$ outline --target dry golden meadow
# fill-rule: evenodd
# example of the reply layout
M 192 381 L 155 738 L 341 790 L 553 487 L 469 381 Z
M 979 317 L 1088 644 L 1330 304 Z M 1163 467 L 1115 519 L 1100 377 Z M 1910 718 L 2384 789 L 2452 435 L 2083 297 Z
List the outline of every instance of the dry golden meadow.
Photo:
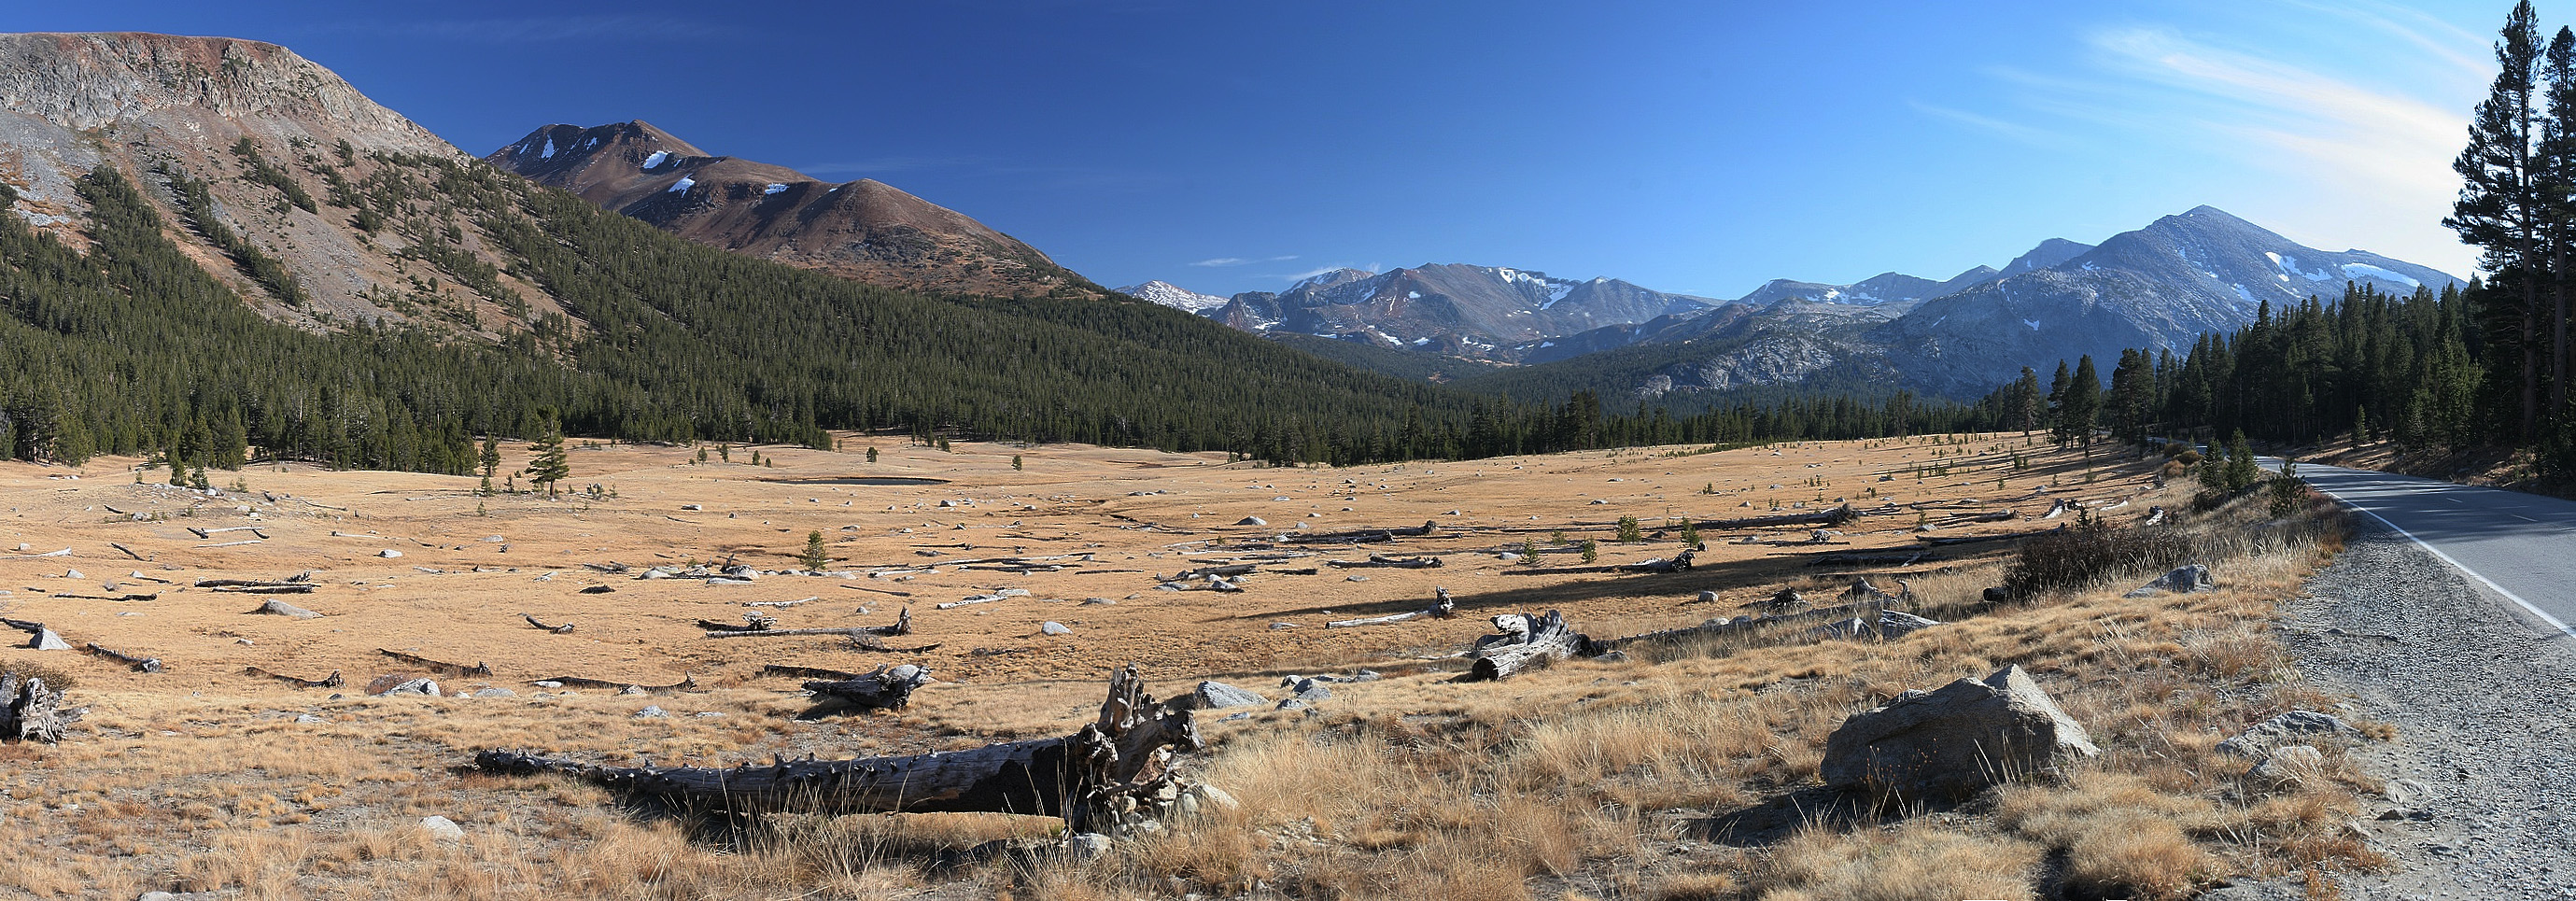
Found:
M 1805 566 L 1815 552 L 1905 548 L 1951 513 L 2015 509 L 2022 520 L 1940 529 L 1939 537 L 2024 530 L 2058 498 L 2082 498 L 2117 523 L 2190 502 L 2190 486 L 2153 487 L 2156 460 L 2076 455 L 2010 435 L 1777 445 L 1700 455 L 1681 448 L 1330 469 L 1271 468 L 1140 450 L 959 444 L 952 453 L 861 435 L 832 451 L 736 446 L 699 464 L 694 447 L 577 448 L 567 497 L 476 494 L 477 479 L 260 465 L 212 476 L 217 496 L 134 482 L 137 460 L 101 459 L 81 469 L 0 464 L 0 616 L 43 622 L 67 638 L 165 662 L 153 675 L 74 651 L 0 650 L 0 667 L 62 674 L 88 715 L 60 745 L 0 745 L 0 897 L 133 897 L 145 891 L 223 891 L 240 898 L 1132 898 L 1136 897 L 1892 899 L 2183 896 L 2230 878 L 2314 874 L 2378 864 L 2342 827 L 2372 784 L 2331 748 L 2325 773 L 2288 787 L 2253 784 L 2216 742 L 2276 712 L 2333 704 L 2304 682 L 2272 636 L 2273 610 L 2337 544 L 2330 521 L 2266 521 L 2259 497 L 2186 518 L 2223 590 L 2131 599 L 2119 591 L 2156 573 L 2113 572 L 2095 588 L 1995 606 L 1979 599 L 2011 553 L 2004 545 L 1861 569 Z M 503 747 L 661 765 L 914 753 L 1069 732 L 1097 710 L 1111 668 L 1134 662 L 1165 698 L 1211 677 L 1279 697 L 1282 675 L 1380 670 L 1384 680 L 1338 685 L 1316 711 L 1202 712 L 1211 750 L 1187 767 L 1242 803 L 1095 859 L 958 863 L 942 852 L 1057 828 L 1056 820 L 983 815 L 776 817 L 751 827 L 656 817 L 576 782 L 460 774 L 474 751 Z M 2012 663 L 2024 665 L 2107 752 L 2056 782 L 2018 782 L 1954 808 L 1870 810 L 1824 794 L 1816 775 L 1824 739 L 1850 712 Z M 1733 616 L 1785 586 L 1831 596 L 1855 574 L 1911 584 L 1923 615 L 1953 622 L 1886 643 L 1822 641 L 1793 632 L 1616 662 L 1574 661 L 1496 684 L 1447 683 L 1491 614 L 1561 609 L 1578 629 L 1606 638 Z M 1815 510 L 1838 502 L 1897 511 L 1861 518 L 1816 548 L 1805 529 L 1709 531 L 1693 572 L 1518 576 L 1500 554 L 1535 543 L 1548 567 L 1574 564 L 1573 543 L 1596 539 L 1603 564 L 1672 556 L 1682 545 L 1668 522 Z M 1233 558 L 1230 548 L 1288 532 L 1423 524 L 1435 535 L 1264 563 L 1242 593 L 1157 590 L 1157 576 Z M 938 678 L 906 710 L 804 720 L 799 679 L 759 676 L 764 663 L 860 671 L 895 661 L 927 664 Z M 862 653 L 838 637 L 710 639 L 694 624 L 767 609 L 784 629 L 886 624 L 909 605 L 922 653 Z M 749 586 L 635 577 L 644 567 L 734 563 L 789 570 L 819 530 L 836 575 L 765 575 Z M 369 680 L 419 671 L 379 650 L 491 668 L 491 677 L 434 676 L 451 695 L 504 687 L 511 697 L 369 697 Z M 248 613 L 267 598 L 189 587 L 201 578 L 276 579 L 306 573 L 318 589 L 281 599 L 326 614 L 311 620 Z M 1438 586 L 1455 594 L 1462 617 L 1347 629 L 1323 623 L 1424 608 Z M 697 688 L 644 696 L 530 685 L 557 676 Z M 1371 553 L 1440 555 L 1439 569 L 1332 569 Z M 1062 572 L 999 571 L 950 561 L 1061 556 Z M 341 671 L 346 688 L 304 689 L 245 673 L 246 666 L 305 678 Z M 438 841 L 418 824 L 432 814 L 462 825 L 463 841 Z M 936 605 L 1011 588 L 1028 595 L 945 610 Z M 1641 519 L 1647 541 L 1613 542 L 1618 517 Z

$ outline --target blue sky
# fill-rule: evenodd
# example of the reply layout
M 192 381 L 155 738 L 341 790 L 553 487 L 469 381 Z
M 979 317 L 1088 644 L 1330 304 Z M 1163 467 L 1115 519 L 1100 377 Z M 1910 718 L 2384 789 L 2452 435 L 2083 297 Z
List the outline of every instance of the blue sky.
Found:
M 2048 236 L 2092 242 L 2205 202 L 2322 249 L 2364 248 L 2465 275 L 2475 256 L 2439 225 L 2457 185 L 2447 166 L 2492 72 L 2488 45 L 2509 3 L 2233 2 L 1355 2 L 1239 3 L 1222 0 L 985 0 L 386 4 L 176 0 L 93 0 L 13 11 L 12 29 L 216 34 L 284 43 L 469 152 L 485 154 L 544 124 L 648 120 L 712 152 L 790 166 L 831 181 L 875 177 L 1017 236 L 1106 285 L 1160 278 L 1209 294 L 1275 288 L 1311 271 L 1459 262 L 1625 279 L 1661 290 L 1733 298 L 1774 277 L 1847 283 L 1889 269 L 1935 278 L 2007 260 Z M 2540 7 L 2551 30 L 2576 10 Z

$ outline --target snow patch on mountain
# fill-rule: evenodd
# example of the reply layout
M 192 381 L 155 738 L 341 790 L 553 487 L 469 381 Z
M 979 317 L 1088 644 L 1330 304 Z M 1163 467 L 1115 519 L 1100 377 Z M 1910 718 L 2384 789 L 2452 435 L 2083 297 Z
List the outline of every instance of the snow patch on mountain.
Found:
M 2418 279 L 2378 266 L 2360 263 L 2345 263 L 2340 268 L 2347 277 L 2354 280 L 2367 279 L 2376 279 L 2405 285 L 2409 287 L 2420 287 L 2421 283 Z
M 666 151 L 657 150 L 646 158 L 641 164 L 641 168 L 648 171 L 659 166 L 669 158 L 670 154 Z
M 683 176 L 669 188 L 665 190 L 672 193 L 684 193 L 694 186 L 695 183 L 693 177 L 687 176 Z

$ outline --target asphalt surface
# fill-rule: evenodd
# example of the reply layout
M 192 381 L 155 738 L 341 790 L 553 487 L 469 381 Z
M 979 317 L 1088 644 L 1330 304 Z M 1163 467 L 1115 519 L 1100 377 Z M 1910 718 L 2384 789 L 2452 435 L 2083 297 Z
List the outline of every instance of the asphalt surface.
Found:
M 2317 489 L 2363 511 L 2421 545 L 2477 582 L 2559 631 L 2576 636 L 2576 572 L 2576 502 L 2483 487 L 2468 486 L 2408 476 L 2312 464 L 2298 464 L 2294 473 Z M 2265 459 L 2266 468 L 2278 469 L 2278 460 Z

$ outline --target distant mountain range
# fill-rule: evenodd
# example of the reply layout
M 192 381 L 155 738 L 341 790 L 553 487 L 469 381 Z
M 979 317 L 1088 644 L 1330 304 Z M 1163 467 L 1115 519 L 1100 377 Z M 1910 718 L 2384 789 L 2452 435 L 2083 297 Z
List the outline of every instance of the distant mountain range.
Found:
M 1635 400 L 1717 395 L 1757 387 L 1882 392 L 1899 387 L 1956 398 L 1978 397 L 2026 365 L 2043 368 L 2084 354 L 2114 359 L 2123 347 L 2185 348 L 2199 333 L 2241 328 L 2265 302 L 2279 309 L 2315 295 L 2336 297 L 2348 281 L 2393 294 L 2466 282 L 2435 269 L 2358 250 L 2331 252 L 2309 248 L 2212 207 L 2202 206 L 2092 245 L 2052 237 L 1999 269 L 1980 265 L 1941 282 L 1891 271 L 1846 286 L 1776 279 L 1733 301 L 1662 293 L 1612 279 L 1573 281 L 1507 268 L 1435 264 L 1378 274 L 1346 269 L 1310 278 L 1281 293 L 1247 292 L 1214 306 L 1213 299 L 1160 282 L 1152 298 L 1251 332 L 1326 336 L 1393 349 L 1508 365 L 1462 383 L 1525 396 L 1553 396 L 1575 386 Z M 1187 296 L 1187 307 L 1162 298 Z
M 964 215 L 872 179 L 830 184 L 784 167 L 710 154 L 641 120 L 590 127 L 550 124 L 486 156 L 485 161 L 545 185 L 566 189 L 602 207 L 644 221 L 698 243 L 881 285 L 931 291 L 1017 296 L 1067 289 L 1094 296 L 1104 292 L 1032 247 Z

